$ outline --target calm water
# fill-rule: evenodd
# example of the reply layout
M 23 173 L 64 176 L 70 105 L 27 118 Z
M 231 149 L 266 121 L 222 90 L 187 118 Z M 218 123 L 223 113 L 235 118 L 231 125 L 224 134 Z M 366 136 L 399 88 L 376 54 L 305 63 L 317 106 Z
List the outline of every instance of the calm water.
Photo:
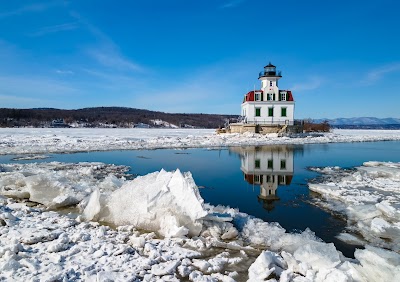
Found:
M 390 142 L 350 143 L 334 144 L 320 144 L 289 146 L 234 147 L 221 150 L 194 149 L 180 150 L 165 149 L 157 150 L 117 151 L 68 154 L 52 154 L 49 159 L 17 162 L 46 162 L 55 161 L 68 162 L 95 161 L 130 166 L 133 174 L 143 175 L 160 169 L 173 170 L 178 168 L 182 171 L 191 171 L 197 184 L 202 187 L 201 194 L 205 201 L 215 205 L 220 204 L 236 208 L 243 212 L 253 215 L 266 221 L 277 221 L 288 231 L 301 231 L 308 227 L 326 242 L 334 242 L 337 248 L 347 256 L 353 256 L 354 247 L 345 244 L 333 237 L 345 229 L 346 222 L 309 203 L 312 198 L 318 196 L 309 193 L 306 180 L 316 177 L 316 173 L 306 170 L 310 166 L 332 166 L 351 167 L 360 165 L 364 162 L 372 160 L 400 162 L 400 142 Z M 0 163 L 9 163 L 14 156 L 0 156 Z

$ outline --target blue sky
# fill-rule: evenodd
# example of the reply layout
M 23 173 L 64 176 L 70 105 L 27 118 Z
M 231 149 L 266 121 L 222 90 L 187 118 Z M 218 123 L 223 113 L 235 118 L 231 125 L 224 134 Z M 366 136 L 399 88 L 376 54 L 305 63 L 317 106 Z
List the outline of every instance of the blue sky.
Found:
M 254 87 L 259 88 L 258 73 L 270 60 L 281 72 L 280 89 L 292 89 L 296 102 L 295 118 L 324 118 L 369 116 L 384 117 L 400 117 L 400 16 L 400 1 L 291 0 L 273 1 L 265 0 L 165 0 L 99 1 L 91 0 L 69 1 L 0 1 L 0 107 L 16 108 L 49 107 L 71 109 L 100 106 L 122 106 L 169 112 L 239 114 L 243 95 Z

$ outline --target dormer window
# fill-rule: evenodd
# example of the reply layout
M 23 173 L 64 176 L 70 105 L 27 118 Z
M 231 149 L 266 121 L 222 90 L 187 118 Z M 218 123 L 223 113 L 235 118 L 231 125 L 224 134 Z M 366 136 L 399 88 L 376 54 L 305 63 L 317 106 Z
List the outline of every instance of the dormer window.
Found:
M 282 101 L 286 101 L 286 92 L 282 92 L 284 93 L 280 93 L 280 100 Z
M 261 99 L 261 93 L 255 93 L 255 101 L 260 101 Z

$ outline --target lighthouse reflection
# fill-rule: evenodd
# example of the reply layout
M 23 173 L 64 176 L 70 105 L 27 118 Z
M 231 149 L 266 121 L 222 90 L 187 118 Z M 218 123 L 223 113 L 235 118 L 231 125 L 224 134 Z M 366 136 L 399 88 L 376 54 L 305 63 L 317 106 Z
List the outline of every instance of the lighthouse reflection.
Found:
M 244 176 L 244 180 L 254 187 L 259 187 L 258 201 L 262 203 L 264 209 L 270 211 L 274 209 L 274 203 L 280 200 L 278 190 L 279 186 L 286 185 L 290 185 L 293 177 L 294 166 L 293 155 L 293 148 L 289 146 L 249 146 L 245 147 L 234 147 L 229 150 L 240 155 L 241 161 L 241 169 Z

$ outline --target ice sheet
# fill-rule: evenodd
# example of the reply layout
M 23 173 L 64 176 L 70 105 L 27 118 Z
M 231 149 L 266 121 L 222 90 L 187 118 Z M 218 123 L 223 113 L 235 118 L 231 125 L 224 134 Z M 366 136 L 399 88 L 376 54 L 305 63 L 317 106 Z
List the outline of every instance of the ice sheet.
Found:
M 399 252 L 400 250 L 400 163 L 369 161 L 354 170 L 321 168 L 312 169 L 324 174 L 321 183 L 309 183 L 309 189 L 323 195 L 324 201 L 316 201 L 316 203 L 321 205 L 326 208 L 330 208 L 335 207 L 335 212 L 340 212 L 346 215 L 348 220 L 348 229 L 353 232 L 356 232 L 362 235 L 366 241 L 375 246 L 386 248 Z M 339 200 L 343 205 L 333 204 Z
M 400 140 L 400 130 L 333 130 L 333 132 L 315 135 L 309 134 L 301 134 L 284 137 L 248 133 L 244 134 L 215 134 L 215 130 L 211 129 L 128 129 L 70 128 L 66 129 L 56 128 L 39 129 L 35 128 L 0 128 L 0 154 L 43 154 L 67 152 L 97 151 L 112 150 L 141 149 L 174 148 L 217 147 L 249 145 L 288 144 L 300 144 L 346 142 L 385 141 L 386 140 Z

